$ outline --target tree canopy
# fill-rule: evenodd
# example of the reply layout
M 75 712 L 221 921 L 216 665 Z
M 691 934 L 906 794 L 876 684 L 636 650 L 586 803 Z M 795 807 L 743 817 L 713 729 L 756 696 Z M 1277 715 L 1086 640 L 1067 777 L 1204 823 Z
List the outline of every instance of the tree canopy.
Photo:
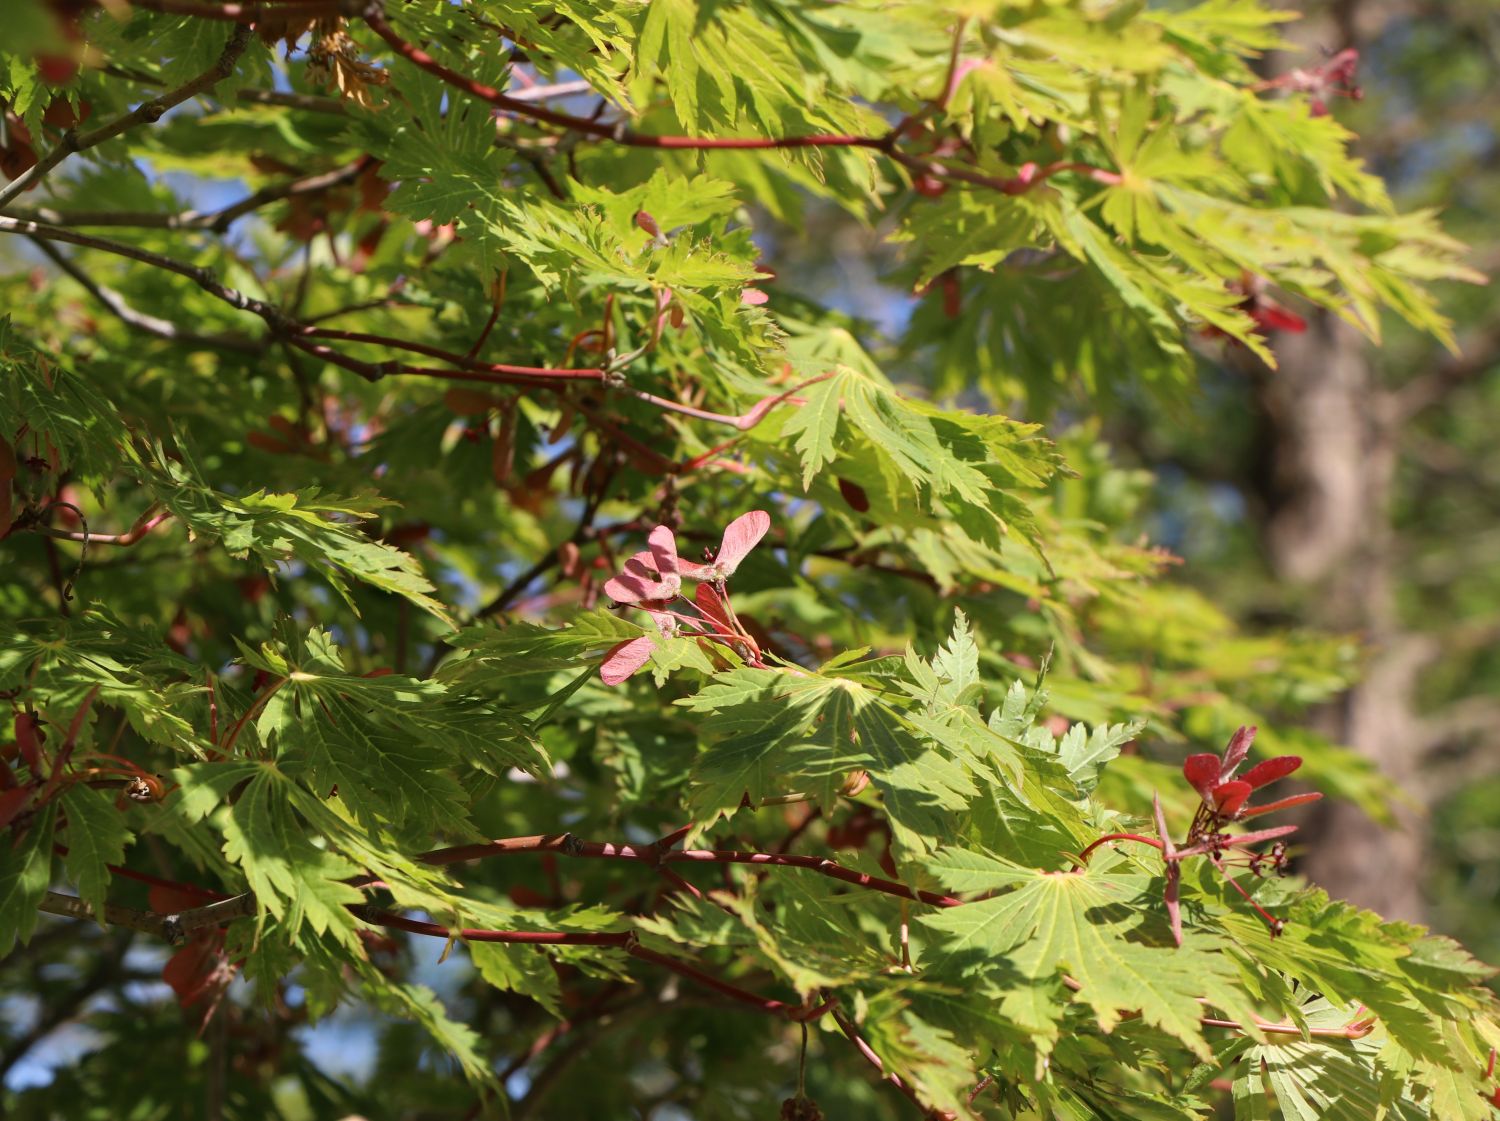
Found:
M 1393 321 L 1455 348 L 1437 290 L 1480 278 L 1431 210 L 1398 210 L 1332 110 L 1359 89 L 1351 50 L 1264 69 L 1290 17 L 1252 0 L 937 3 L 794 0 L 374 0 L 26 0 L 9 9 L 1 51 L 0 688 L 10 707 L 0 774 L 0 1001 L 27 1014 L 2 1036 L 0 1105 L 18 1118 L 785 1117 L 1102 1118 L 1487 1119 L 1500 1105 L 1491 971 L 1451 940 L 1340 902 L 1296 877 L 1299 810 L 1322 796 L 1386 817 L 1402 793 L 1303 718 L 1358 672 L 1357 643 L 1339 635 L 1241 625 L 1227 606 L 1172 576 L 1178 558 L 1138 533 L 1154 480 L 1114 458 L 1107 424 L 1126 410 L 1187 431 L 1200 422 L 1203 356 L 1228 351 L 1275 365 L 1268 337 L 1326 313 L 1376 341 Z M 864 230 L 894 291 L 880 324 L 808 283 L 822 236 Z M 89 1054 L 15 1077 L 56 1028 L 86 1013 Z M 362 1070 L 339 1070 L 322 1050 L 332 1029 L 371 1044 Z

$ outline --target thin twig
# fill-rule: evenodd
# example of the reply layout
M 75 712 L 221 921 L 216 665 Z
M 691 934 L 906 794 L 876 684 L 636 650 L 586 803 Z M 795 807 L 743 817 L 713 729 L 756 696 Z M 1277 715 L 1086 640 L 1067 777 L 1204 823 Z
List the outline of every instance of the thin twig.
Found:
M 159 504 L 153 504 L 137 520 L 129 531 L 118 534 L 102 534 L 85 531 L 65 531 L 42 525 L 31 526 L 31 531 L 51 538 L 89 545 L 111 545 L 125 547 L 134 545 L 172 515 L 171 511 L 160 510 Z
M 272 305 L 222 284 L 210 270 L 125 243 L 83 234 L 50 224 L 0 216 L 0 232 L 19 234 L 47 240 L 68 243 L 117 255 L 185 277 L 209 294 L 235 308 L 256 314 L 275 329 L 283 329 L 286 325 L 285 316 Z
M 886 1070 L 883 1062 L 858 1030 L 855 1024 L 835 1008 L 832 1012 L 835 1021 L 848 1039 L 853 1043 L 856 1049 L 879 1073 L 883 1081 L 888 1082 L 908 1098 L 929 1117 L 951 1121 L 956 1116 L 950 1112 L 931 1110 L 921 1100 L 915 1089 L 896 1074 Z
M 49 241 L 33 237 L 30 241 L 60 269 L 73 279 L 118 318 L 131 328 L 164 340 L 191 346 L 201 346 L 247 353 L 259 353 L 264 348 L 256 340 L 243 336 L 227 334 L 206 335 L 186 330 L 177 324 L 134 308 L 119 293 L 97 282 L 74 261 L 55 248 Z
M 251 895 L 244 894 L 175 914 L 162 914 L 106 903 L 103 910 L 104 922 L 153 935 L 175 945 L 183 942 L 195 932 L 255 914 L 255 901 Z M 38 907 L 42 912 L 66 918 L 96 920 L 97 916 L 93 905 L 77 897 L 48 891 Z

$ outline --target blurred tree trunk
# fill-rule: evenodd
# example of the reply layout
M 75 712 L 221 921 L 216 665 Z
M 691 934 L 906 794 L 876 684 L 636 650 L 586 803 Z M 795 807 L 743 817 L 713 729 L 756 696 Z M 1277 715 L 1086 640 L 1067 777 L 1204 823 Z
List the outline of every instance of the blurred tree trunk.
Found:
M 1417 676 L 1434 652 L 1432 640 L 1404 631 L 1395 604 L 1395 539 L 1391 524 L 1392 493 L 1398 449 L 1398 413 L 1394 396 L 1382 387 L 1370 365 L 1365 341 L 1345 324 L 1327 315 L 1312 321 L 1306 334 L 1286 337 L 1278 347 L 1279 370 L 1262 370 L 1256 380 L 1271 468 L 1265 480 L 1265 544 L 1278 578 L 1308 591 L 1316 624 L 1362 636 L 1370 655 L 1362 681 L 1320 716 L 1325 733 L 1361 751 L 1404 791 L 1416 790 L 1421 724 L 1414 705 Z M 1424 912 L 1421 888 L 1426 833 L 1421 812 L 1413 806 L 1398 807 L 1396 829 L 1383 828 L 1351 804 L 1329 803 L 1310 824 L 1304 872 L 1331 892 L 1392 918 L 1420 921 Z
M 1326 804 L 1309 824 L 1304 872 L 1328 890 L 1393 918 L 1423 920 L 1429 808 L 1454 792 L 1455 775 L 1473 779 L 1496 762 L 1482 755 L 1500 725 L 1500 706 L 1475 694 L 1441 712 L 1422 713 L 1418 701 L 1420 678 L 1451 649 L 1476 642 L 1464 629 L 1495 627 L 1494 621 L 1443 614 L 1403 617 L 1396 596 L 1413 575 L 1400 551 L 1394 518 L 1399 496 L 1410 506 L 1412 481 L 1397 478 L 1423 410 L 1470 407 L 1458 396 L 1486 378 L 1500 356 L 1500 325 L 1484 314 L 1462 357 L 1430 355 L 1394 378 L 1380 376 L 1369 348 L 1355 331 L 1328 315 L 1313 319 L 1306 333 L 1278 338 L 1279 370 L 1258 370 L 1254 378 L 1267 460 L 1259 484 L 1265 520 L 1262 539 L 1273 570 L 1305 608 L 1307 622 L 1360 635 L 1368 646 L 1363 681 L 1320 715 L 1324 732 L 1362 752 L 1398 786 L 1410 803 L 1397 807 L 1397 827 L 1384 829 L 1350 805 Z M 1269 61 L 1271 70 L 1307 65 L 1320 54 L 1352 47 L 1384 60 L 1385 68 L 1371 78 L 1405 106 L 1405 117 L 1358 145 L 1396 178 L 1439 184 L 1423 201 L 1443 200 L 1470 210 L 1500 153 L 1498 144 L 1478 145 L 1468 162 L 1423 151 L 1423 141 L 1437 132 L 1457 136 L 1455 121 L 1493 121 L 1492 83 L 1446 80 L 1460 61 L 1492 75 L 1500 58 L 1500 19 L 1485 0 L 1328 0 L 1294 28 L 1301 54 Z M 1456 557 L 1462 556 L 1459 541 L 1443 538 Z M 1484 225 L 1470 227 L 1488 241 Z

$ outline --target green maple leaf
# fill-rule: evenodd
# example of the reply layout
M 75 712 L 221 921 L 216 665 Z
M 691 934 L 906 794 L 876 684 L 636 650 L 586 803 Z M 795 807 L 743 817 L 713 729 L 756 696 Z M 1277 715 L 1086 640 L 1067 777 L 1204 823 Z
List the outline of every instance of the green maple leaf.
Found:
M 1100 1027 L 1107 1032 L 1126 1014 L 1138 1012 L 1146 1022 L 1174 1036 L 1205 1059 L 1209 1054 L 1199 1021 L 1204 1012 L 1199 997 L 1243 1012 L 1251 1020 L 1249 1003 L 1240 992 L 1235 964 L 1222 954 L 1188 947 L 1177 949 L 1133 940 L 1131 934 L 1143 881 L 1136 877 L 1120 877 L 1089 870 L 1085 872 L 1034 873 L 1020 886 L 996 896 L 918 917 L 920 922 L 941 937 L 925 952 L 927 966 L 936 976 L 978 976 L 1006 988 L 1002 974 L 1011 972 L 1030 982 L 1049 980 L 1064 972 L 1080 985 L 1078 998 L 1090 1006 Z M 983 882 L 972 869 L 964 869 L 959 878 L 966 883 Z M 1012 883 L 1014 870 L 1001 867 L 996 878 Z
M 110 878 L 107 864 L 123 862 L 126 847 L 133 838 L 122 812 L 116 809 L 111 798 L 102 791 L 75 783 L 67 789 L 61 800 L 67 816 L 65 868 L 78 887 L 80 897 L 94 906 L 96 913 L 102 915 Z

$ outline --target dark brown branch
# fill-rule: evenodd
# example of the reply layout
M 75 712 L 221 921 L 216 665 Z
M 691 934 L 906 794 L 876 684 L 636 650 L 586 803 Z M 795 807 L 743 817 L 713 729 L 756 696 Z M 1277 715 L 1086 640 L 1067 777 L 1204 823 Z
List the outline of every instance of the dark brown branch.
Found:
M 256 340 L 243 336 L 226 334 L 205 335 L 185 330 L 177 324 L 134 308 L 119 293 L 97 282 L 71 259 L 60 252 L 47 241 L 39 238 L 30 238 L 40 251 L 112 313 L 133 329 L 161 339 L 186 345 L 232 350 L 243 353 L 260 353 L 263 348 Z
M 185 277 L 209 294 L 237 309 L 253 312 L 278 331 L 287 327 L 286 317 L 276 307 L 221 284 L 210 270 L 121 242 L 90 236 L 49 224 L 0 216 L 0 232 L 21 234 L 40 239 L 67 243 L 114 254 Z
M 106 923 L 153 935 L 175 945 L 183 942 L 196 932 L 255 914 L 255 901 L 248 893 L 175 914 L 162 914 L 111 904 L 105 904 L 103 916 Z M 42 912 L 72 919 L 96 919 L 95 909 L 88 903 L 76 897 L 48 891 L 39 907 Z
M 70 155 L 96 146 L 142 124 L 154 123 L 168 110 L 209 89 L 232 73 L 236 62 L 251 41 L 251 33 L 248 27 L 235 27 L 216 63 L 208 70 L 183 85 L 144 102 L 135 109 L 96 129 L 81 135 L 73 130 L 67 131 L 59 142 L 32 166 L 0 191 L 0 208 L 41 180 Z
M 270 105 L 334 115 L 344 115 L 346 111 L 344 103 L 336 98 L 293 92 L 247 88 L 236 91 L 236 100 L 252 104 Z
M 301 337 L 369 344 L 428 356 L 453 365 L 462 371 L 478 374 L 506 375 L 519 378 L 599 381 L 605 378 L 605 371 L 597 367 L 559 368 L 480 362 L 466 356 L 421 343 L 370 333 L 311 327 L 302 327 L 295 332 Z M 469 380 L 449 371 L 434 371 L 429 367 L 402 367 L 400 372 L 452 377 L 456 380 Z

